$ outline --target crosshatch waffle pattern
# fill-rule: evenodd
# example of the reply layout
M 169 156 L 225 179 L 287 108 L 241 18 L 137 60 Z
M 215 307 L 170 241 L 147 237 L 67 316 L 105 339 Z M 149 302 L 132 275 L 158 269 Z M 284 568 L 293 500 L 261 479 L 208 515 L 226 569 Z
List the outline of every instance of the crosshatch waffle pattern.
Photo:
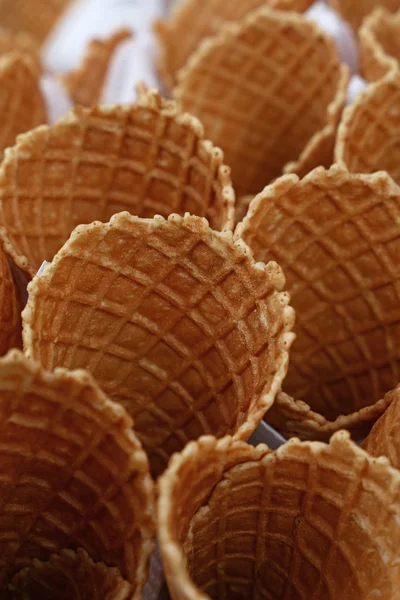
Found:
M 235 237 L 243 239 L 253 250 L 256 260 L 276 260 L 284 271 L 292 304 L 296 311 L 296 340 L 291 350 L 289 373 L 284 383 L 284 392 L 308 403 L 292 404 L 292 410 L 304 421 L 305 407 L 319 413 L 320 425 L 329 434 L 334 429 L 374 422 L 386 407 L 385 402 L 377 402 L 400 381 L 400 351 L 398 340 L 400 329 L 399 289 L 400 273 L 400 190 L 386 173 L 379 173 L 371 176 L 350 174 L 345 168 L 334 166 L 328 171 L 319 167 L 302 180 L 292 175 L 283 177 L 267 188 L 254 200 L 244 221 L 236 230 Z M 314 420 L 315 414 L 308 414 L 307 418 Z
M 280 600 L 284 598 L 339 600 L 345 598 L 360 600 L 373 597 L 396 598 L 400 578 L 400 569 L 397 558 L 400 541 L 400 474 L 389 466 L 386 459 L 374 459 L 351 442 L 348 432 L 339 432 L 333 437 L 329 445 L 316 442 L 300 442 L 294 439 L 272 453 L 265 445 L 254 449 L 226 438 L 220 441 L 207 437 L 188 445 L 182 454 L 173 459 L 166 474 L 161 478 L 158 508 L 159 538 L 167 580 L 173 600 L 198 600 L 234 598 Z
M 15 51 L 0 58 L 0 112 L 2 116 L 0 130 L 0 159 L 2 159 L 4 150 L 8 147 L 13 145 L 18 135 L 46 122 L 46 111 L 39 84 L 39 74 L 35 60 L 24 54 Z
M 360 1 L 348 0 L 331 0 L 332 5 L 353 27 L 356 31 L 360 27 L 364 19 L 368 15 L 378 6 L 384 7 L 389 11 L 394 12 L 400 8 L 400 4 L 399 0 L 364 0 Z
M 159 55 L 158 66 L 160 74 L 167 89 L 172 89 L 176 82 L 177 73 L 184 65 L 203 39 L 216 34 L 222 24 L 239 20 L 252 11 L 266 4 L 276 9 L 303 12 L 311 5 L 313 0 L 230 0 L 230 2 L 224 2 L 220 0 L 204 0 L 200 3 L 195 0 L 177 0 L 174 4 L 168 19 L 155 21 L 154 27 L 159 43 Z
M 231 184 L 229 168 L 223 165 L 223 152 L 205 140 L 202 125 L 189 115 L 179 114 L 174 103 L 165 101 L 155 92 L 143 92 L 135 106 L 95 107 L 91 109 L 76 108 L 53 128 L 43 127 L 20 137 L 16 146 L 8 152 L 0 172 L 0 214 L 4 233 L 8 242 L 7 249 L 18 266 L 34 275 L 44 260 L 50 260 L 62 246 L 76 226 L 98 220 L 106 221 L 114 214 L 125 210 L 140 217 L 167 216 L 174 212 L 181 214 L 188 212 L 208 218 L 212 227 L 219 230 L 232 227 L 234 219 L 234 193 Z
M 31 0 L 0 0 L 0 26 L 13 31 L 23 31 L 29 33 L 39 42 L 43 42 L 71 0 L 34 0 L 34 8 Z
M 233 183 L 238 196 L 259 193 L 271 180 L 280 175 L 286 164 L 298 160 L 297 168 L 308 159 L 308 146 L 315 156 L 315 142 L 320 140 L 325 150 L 327 134 L 334 135 L 344 105 L 348 76 L 347 67 L 341 65 L 332 40 L 312 22 L 297 14 L 263 8 L 253 12 L 239 23 L 226 25 L 217 36 L 204 42 L 179 75 L 179 81 L 174 93 L 180 107 L 201 119 L 208 137 L 221 147 L 232 170 Z M 333 158 L 333 140 L 330 159 L 326 166 L 330 166 Z M 296 171 L 296 164 L 291 164 L 292 170 Z
M 0 356 L 4 355 L 8 350 L 14 347 L 21 347 L 22 343 L 21 332 L 22 334 L 21 317 L 20 313 L 21 309 L 17 296 L 17 292 L 5 252 L 0 242 Z
M 400 29 L 400 11 L 394 14 L 380 7 L 375 9 L 371 15 L 366 18 L 359 32 L 360 48 L 360 68 L 361 72 L 366 79 L 370 81 L 377 81 L 386 75 L 391 69 L 395 69 L 399 67 L 400 53 L 400 43 L 399 39 Z
M 287 371 L 288 351 L 293 339 L 294 312 L 288 305 L 289 297 L 282 290 L 284 278 L 278 264 L 254 264 L 250 250 L 243 242 L 233 243 L 232 232 L 219 233 L 211 230 L 206 220 L 194 216 L 142 219 L 123 213 L 113 216 L 109 224 L 95 224 L 79 227 L 42 276 L 35 278 L 28 288 L 30 296 L 24 314 L 24 340 L 26 352 L 50 370 L 57 366 L 87 368 L 111 398 L 122 403 L 134 418 L 135 428 L 148 454 L 153 474 L 162 472 L 172 452 L 181 450 L 188 441 L 208 432 L 219 437 L 228 433 L 247 439 L 256 428 L 265 412 L 269 409 Z
M 371 85 L 357 97 L 354 103 L 345 110 L 342 121 L 339 128 L 335 150 L 336 162 L 344 165 L 351 171 L 355 173 L 373 173 L 380 170 L 388 172 L 396 182 L 400 184 L 400 122 L 398 117 L 400 112 L 400 71 L 396 70 L 389 73 L 386 77 Z
M 46 598 L 53 598 L 59 600 L 70 600 L 74 598 L 83 598 L 87 600 L 127 600 L 132 598 L 132 592 L 130 584 L 123 580 L 118 569 L 105 566 L 104 563 L 94 563 L 84 550 L 80 549 L 76 552 L 72 550 L 63 550 L 59 555 L 52 555 L 48 561 L 44 562 L 36 560 L 28 567 L 24 569 L 14 577 L 9 587 L 10 592 L 14 592 L 18 598 L 28 598 L 32 600 L 38 600 Z
M 400 385 L 387 394 L 387 400 L 389 407 L 375 425 L 363 444 L 363 448 L 370 454 L 374 456 L 387 456 L 393 467 L 400 469 L 400 441 L 399 437 L 400 425 Z
M 46 560 L 64 548 L 85 548 L 93 559 L 117 567 L 133 587 L 134 598 L 141 598 L 141 590 L 146 580 L 148 559 L 153 548 L 153 487 L 146 456 L 132 429 L 132 421 L 120 406 L 108 400 L 87 373 L 58 370 L 53 374 L 46 373 L 18 352 L 13 351 L 0 361 L 0 585 L 6 585 L 15 573 L 35 559 Z

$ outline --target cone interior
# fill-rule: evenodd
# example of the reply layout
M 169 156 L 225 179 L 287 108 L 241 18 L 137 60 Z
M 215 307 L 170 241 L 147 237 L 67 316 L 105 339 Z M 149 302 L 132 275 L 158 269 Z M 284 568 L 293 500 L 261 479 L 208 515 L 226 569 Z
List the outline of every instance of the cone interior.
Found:
M 197 217 L 172 215 L 167 221 L 160 217 L 145 220 L 122 213 L 113 217 L 109 225 L 96 224 L 79 227 L 42 276 L 34 279 L 29 288 L 30 297 L 24 313 L 26 352 L 49 369 L 59 366 L 88 368 L 111 398 L 122 403 L 134 418 L 135 428 L 149 456 L 154 474 L 163 470 L 170 455 L 204 433 L 250 435 L 272 402 L 286 372 L 294 318 L 286 293 L 280 291 L 284 283 L 281 271 L 276 264 L 255 265 L 248 247 L 242 242 L 233 245 L 232 233 L 213 232 L 204 220 Z
M 163 101 L 156 91 L 141 95 L 138 104 L 132 107 L 116 106 L 109 107 L 77 108 L 51 128 L 41 127 L 20 138 L 16 146 L 9 151 L 0 171 L 0 204 L 2 223 L 9 243 L 8 249 L 17 265 L 34 275 L 44 260 L 51 260 L 77 225 L 98 220 L 106 221 L 114 214 L 124 210 L 143 217 L 189 212 L 208 218 L 212 227 L 219 230 L 232 227 L 234 216 L 234 196 L 228 168 L 223 166 L 223 153 L 209 142 L 204 140 L 203 130 L 199 122 L 188 115 L 179 115 L 174 103 Z
M 400 526 L 397 518 L 400 498 L 400 476 L 384 462 L 377 462 L 352 443 L 346 431 L 333 436 L 330 445 L 292 440 L 272 454 L 264 445 L 255 449 L 232 443 L 228 437 L 218 442 L 212 438 L 204 438 L 186 448 L 182 456 L 175 459 L 161 480 L 158 511 L 160 544 L 167 578 L 172 596 L 181 600 L 233 598 L 242 599 L 264 598 L 279 600 L 285 598 L 318 600 L 322 598 L 363 600 L 374 596 L 394 598 L 400 579 L 400 570 L 397 559 L 400 539 Z
M 317 169 L 301 180 L 294 176 L 283 176 L 255 199 L 244 222 L 238 226 L 235 236 L 242 239 L 252 248 L 256 260 L 276 260 L 283 269 L 292 304 L 296 311 L 295 341 L 291 350 L 289 370 L 283 389 L 294 398 L 304 400 L 316 412 L 332 422 L 341 415 L 349 415 L 377 402 L 400 380 L 400 351 L 397 339 L 400 323 L 398 282 L 400 277 L 398 258 L 400 239 L 398 224 L 400 217 L 400 190 L 385 173 L 369 176 L 351 175 L 343 168 L 335 166 L 328 171 Z
M 400 469 L 400 443 L 398 434 L 400 429 L 400 385 L 386 395 L 386 400 L 388 401 L 389 407 L 376 423 L 367 437 L 364 441 L 362 446 L 368 453 L 374 456 L 387 456 L 393 467 Z
M 120 570 L 121 574 L 132 586 L 133 591 L 139 593 L 146 579 L 148 558 L 153 548 L 153 488 L 146 457 L 131 428 L 133 423 L 123 409 L 106 398 L 86 372 L 69 373 L 61 370 L 49 375 L 16 351 L 11 351 L 0 363 L 0 586 L 6 588 L 15 574 L 35 560 L 48 561 L 51 555 L 65 548 L 75 549 L 84 548 L 95 562 L 101 561 Z

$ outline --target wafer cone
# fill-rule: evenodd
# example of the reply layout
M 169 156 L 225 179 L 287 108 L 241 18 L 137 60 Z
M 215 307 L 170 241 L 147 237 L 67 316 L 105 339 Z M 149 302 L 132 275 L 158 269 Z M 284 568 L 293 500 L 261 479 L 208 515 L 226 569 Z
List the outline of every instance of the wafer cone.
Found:
M 40 55 L 40 47 L 34 38 L 25 32 L 15 32 L 7 30 L 0 30 L 0 56 L 12 52 L 17 52 L 28 56 L 36 67 L 39 74 L 42 70 Z
M 59 369 L 50 375 L 17 351 L 13 351 L 0 360 L 0 475 L 1 479 L 0 540 L 0 586 L 6 587 L 20 570 L 31 565 L 33 560 L 48 561 L 52 555 L 66 548 L 73 549 L 84 548 L 93 560 L 119 569 L 121 575 L 131 586 L 132 598 L 139 599 L 146 579 L 148 559 L 153 547 L 154 520 L 153 509 L 153 484 L 149 474 L 148 461 L 132 429 L 132 422 L 121 406 L 110 401 L 100 390 L 89 375 L 83 371 L 69 372 Z
M 60 365 L 70 368 L 83 367 L 89 370 L 112 399 L 120 401 L 134 418 L 136 430 L 147 452 L 155 475 L 163 470 L 171 454 L 205 433 L 221 436 L 230 433 L 247 440 L 270 407 L 286 373 L 294 314 L 288 303 L 288 296 L 280 291 L 284 284 L 283 274 L 277 264 L 254 264 L 249 248 L 241 241 L 234 244 L 231 232 L 218 233 L 210 229 L 206 220 L 195 216 L 143 219 L 122 213 L 113 217 L 109 224 L 96 223 L 78 228 L 40 277 L 36 277 L 29 286 L 29 301 L 24 313 L 24 341 L 27 354 L 50 369 Z
M 243 220 L 247 213 L 250 204 L 254 197 L 251 194 L 246 196 L 242 196 L 237 199 L 235 209 L 235 223 L 236 225 Z
M 0 162 L 6 148 L 13 145 L 18 134 L 25 132 L 46 121 L 46 109 L 39 85 L 39 75 L 35 61 L 30 57 L 19 52 L 6 54 L 0 58 L 0 87 L 1 91 L 0 98 Z
M 396 70 L 391 72 L 384 78 L 375 83 L 369 85 L 367 89 L 358 95 L 354 103 L 345 110 L 338 132 L 335 151 L 336 161 L 355 173 L 371 173 L 381 170 L 387 171 L 397 183 L 400 183 L 400 121 L 398 117 L 400 110 L 400 71 Z
M 184 213 L 188 211 L 208 218 L 215 229 L 232 228 L 234 217 L 234 194 L 231 184 L 229 170 L 223 163 L 223 153 L 205 140 L 201 124 L 189 115 L 179 113 L 174 103 L 162 100 L 157 92 L 143 93 L 135 106 L 100 106 L 90 109 L 76 108 L 52 128 L 41 127 L 19 138 L 15 147 L 9 150 L 0 170 L 0 215 L 8 251 L 18 266 L 33 275 L 44 260 L 51 260 L 77 225 L 99 220 L 106 221 L 114 214 L 124 210 L 143 217 L 151 217 L 155 214 L 167 216 L 173 212 Z
M 361 49 L 361 72 L 366 79 L 370 81 L 375 81 L 380 79 L 392 70 L 398 69 L 400 57 L 400 44 L 399 40 L 400 30 L 400 10 L 393 14 L 383 8 L 380 7 L 375 9 L 371 15 L 366 18 L 360 29 L 359 34 Z
M 87 600 L 131 600 L 132 596 L 131 585 L 123 579 L 118 569 L 106 566 L 102 563 L 94 563 L 85 550 L 80 549 L 76 552 L 72 550 L 63 550 L 59 555 L 52 555 L 48 561 L 44 562 L 34 560 L 31 565 L 16 575 L 8 588 L 8 592 L 15 598 L 29 598 L 29 600 L 70 600 L 74 598 L 83 598 Z
M 347 432 L 340 432 L 333 437 L 328 445 L 317 442 L 301 442 L 295 438 L 273 453 L 265 446 L 254 448 L 227 438 L 218 441 L 208 436 L 189 444 L 181 454 L 175 455 L 159 484 L 158 515 L 158 533 L 166 577 L 173 600 L 198 600 L 217 599 L 290 598 L 371 600 L 375 598 L 396 599 L 400 582 L 399 548 L 400 542 L 400 473 L 389 466 L 386 458 L 374 459 L 351 442 Z
M 380 456 L 384 455 L 388 457 L 393 467 L 400 469 L 400 440 L 399 436 L 400 428 L 400 385 L 385 396 L 385 400 L 388 406 L 387 410 L 375 424 L 367 438 L 363 443 L 363 448 L 373 456 Z
M 399 0 L 331 0 L 332 5 L 353 27 L 357 31 L 364 19 L 366 17 L 378 6 L 383 7 L 392 12 L 393 12 L 400 8 L 400 4 Z
M 400 189 L 387 174 L 355 175 L 336 165 L 329 170 L 318 168 L 301 180 L 292 175 L 284 176 L 263 191 L 251 204 L 246 219 L 236 228 L 235 237 L 242 239 L 252 248 L 256 261 L 276 260 L 284 270 L 292 304 L 296 311 L 296 340 L 291 351 L 289 372 L 282 388 L 289 395 L 279 396 L 272 412 L 266 418 L 286 434 L 328 438 L 334 431 L 344 428 L 360 433 L 371 427 L 388 406 L 381 399 L 400 379 L 400 348 L 398 342 L 400 327 L 399 287 L 400 283 Z
M 0 240 L 0 356 L 4 355 L 10 348 L 21 347 L 22 343 L 21 309 L 16 288 L 3 246 Z
M 66 8 L 73 0 L 33 0 L 4 0 L 0 0 L 0 26 L 16 32 L 24 31 L 32 35 L 41 44 L 51 31 Z
M 132 36 L 132 32 L 127 29 L 122 29 L 105 40 L 93 40 L 88 46 L 81 64 L 77 70 L 66 74 L 61 79 L 70 96 L 74 103 L 89 107 L 94 105 L 100 102 L 107 73 L 114 54 L 120 44 L 128 39 Z
M 313 0 L 231 0 L 227 2 L 223 0 L 203 0 L 200 5 L 196 0 L 176 0 L 168 19 L 155 21 L 154 27 L 159 43 L 159 51 L 158 64 L 159 72 L 167 89 L 172 89 L 176 82 L 178 72 L 184 65 L 203 39 L 217 34 L 222 24 L 239 20 L 252 11 L 262 6 L 267 5 L 277 9 L 303 12 L 311 5 Z
M 234 184 L 238 196 L 258 193 L 267 184 L 279 175 L 288 163 L 291 171 L 301 170 L 305 163 L 309 169 L 312 156 L 317 162 L 311 166 L 330 166 L 333 156 L 334 139 L 338 122 L 344 105 L 349 70 L 340 63 L 331 39 L 312 22 L 297 14 L 263 8 L 252 12 L 239 23 L 226 25 L 216 37 L 204 42 L 179 75 L 179 82 L 174 94 L 183 110 L 188 110 L 202 120 L 207 136 L 223 149 L 227 160 L 231 167 Z

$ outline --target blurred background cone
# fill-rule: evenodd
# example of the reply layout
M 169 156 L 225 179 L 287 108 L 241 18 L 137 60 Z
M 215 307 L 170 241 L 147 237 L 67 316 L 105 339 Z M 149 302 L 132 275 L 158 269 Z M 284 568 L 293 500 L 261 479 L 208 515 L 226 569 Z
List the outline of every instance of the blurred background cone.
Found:
M 264 445 L 254 448 L 227 438 L 218 441 L 208 436 L 187 445 L 183 452 L 174 456 L 159 483 L 158 514 L 158 532 L 165 573 L 171 596 L 175 600 L 239 599 L 268 598 L 300 598 L 340 600 L 364 600 L 376 597 L 395 599 L 400 585 L 400 567 L 398 559 L 400 540 L 400 473 L 389 466 L 387 458 L 374 459 L 351 442 L 347 431 L 333 435 L 329 446 L 318 442 L 304 442 L 294 439 L 272 452 Z
M 102 562 L 119 570 L 122 578 L 129 583 L 132 598 L 139 599 L 147 576 L 148 560 L 154 545 L 153 487 L 146 456 L 132 429 L 132 421 L 122 407 L 108 400 L 88 374 L 82 371 L 70 372 L 60 369 L 50 374 L 15 350 L 0 360 L 0 476 L 1 480 L 0 537 L 0 587 L 6 588 L 21 569 L 31 566 L 34 559 L 52 562 L 51 555 L 67 548 L 74 550 L 84 548 L 94 562 Z M 77 566 L 78 588 L 80 576 Z
M 76 108 L 53 127 L 41 127 L 19 138 L 15 147 L 8 150 L 0 171 L 0 214 L 9 253 L 20 268 L 34 275 L 44 260 L 51 260 L 77 225 L 98 220 L 106 221 L 114 214 L 124 210 L 142 217 L 153 217 L 155 213 L 167 216 L 173 212 L 183 214 L 188 211 L 208 218 L 212 227 L 216 229 L 232 228 L 234 220 L 234 192 L 231 185 L 229 168 L 223 165 L 223 152 L 205 140 L 202 125 L 190 115 L 178 113 L 174 103 L 165 101 L 155 92 L 142 91 L 138 103 L 132 106 L 97 106 L 90 109 Z
M 1 240 L 0 241 L 0 356 L 6 354 L 9 349 L 23 346 L 22 345 L 21 307 L 18 297 L 17 289 L 13 279 L 10 267 Z
M 400 52 L 400 10 L 393 14 L 383 8 L 379 7 L 365 20 L 360 30 L 359 34 L 361 50 L 361 63 L 360 68 L 363 75 L 368 81 L 375 81 L 380 79 L 390 71 L 399 68 Z
M 343 17 L 346 20 L 352 25 L 356 32 L 361 25 L 364 19 L 378 6 L 384 7 L 388 10 L 393 12 L 400 8 L 400 0 L 331 0 L 332 5 Z
M 388 407 L 386 411 L 374 426 L 371 432 L 363 443 L 363 448 L 374 456 L 380 456 L 384 455 L 388 457 L 393 467 L 400 469 L 400 438 L 399 434 L 400 430 L 400 385 L 386 395 L 386 400 Z
M 294 312 L 288 305 L 288 295 L 281 292 L 285 279 L 277 264 L 255 264 L 249 249 L 242 241 L 234 244 L 231 232 L 218 233 L 210 229 L 206 220 L 194 216 L 142 219 L 121 212 L 104 225 L 99 223 L 78 227 L 50 265 L 29 286 L 29 299 L 24 315 L 26 353 L 49 369 L 59 366 L 88 368 L 111 398 L 122 403 L 135 420 L 135 428 L 149 457 L 153 473 L 158 474 L 164 469 L 171 454 L 205 433 L 221 436 L 230 433 L 247 440 L 272 404 L 287 370 L 289 349 L 293 339 Z
M 221 26 L 225 23 L 242 19 L 248 13 L 262 6 L 267 5 L 277 9 L 302 12 L 311 6 L 313 0 L 229 0 L 204 0 L 200 3 L 196 0 L 176 0 L 167 19 L 155 21 L 154 27 L 159 44 L 158 71 L 167 89 L 171 90 L 176 83 L 177 73 L 184 65 L 203 39 L 217 34 Z
M 32 36 L 24 32 L 16 32 L 2 29 L 4 30 L 0 30 L 0 56 L 14 52 L 26 55 L 30 58 L 32 63 L 36 65 L 37 71 L 40 74 L 42 70 L 40 54 L 40 46 Z
M 74 0 L 0 0 L 0 26 L 13 31 L 18 32 L 23 31 L 29 33 L 37 42 L 42 43 L 51 31 L 64 11 Z
M 284 176 L 259 194 L 251 204 L 246 219 L 236 228 L 235 237 L 243 239 L 252 249 L 256 260 L 279 262 L 285 274 L 292 304 L 296 311 L 296 340 L 291 350 L 289 371 L 282 387 L 288 395 L 280 395 L 267 419 L 287 435 L 328 438 L 332 432 L 344 427 L 361 435 L 371 427 L 388 405 L 381 398 L 400 381 L 400 348 L 398 342 L 400 327 L 399 285 L 400 281 L 400 190 L 387 174 L 354 175 L 336 164 L 328 171 L 319 167 L 302 180 L 292 175 Z
M 224 26 L 216 36 L 204 42 L 180 72 L 174 94 L 182 110 L 188 111 L 201 119 L 207 136 L 223 149 L 226 159 L 232 170 L 233 181 L 238 196 L 258 193 L 285 169 L 301 173 L 319 165 L 330 166 L 333 160 L 333 152 L 336 130 L 345 101 L 349 74 L 347 67 L 341 64 L 332 41 L 317 25 L 298 14 L 262 8 L 251 13 L 240 22 Z
M 345 110 L 338 132 L 335 151 L 336 162 L 345 166 L 354 173 L 373 173 L 380 170 L 388 172 L 396 182 L 400 184 L 400 70 L 394 70 L 382 79 L 368 86 L 366 90 L 357 96 L 354 103 Z

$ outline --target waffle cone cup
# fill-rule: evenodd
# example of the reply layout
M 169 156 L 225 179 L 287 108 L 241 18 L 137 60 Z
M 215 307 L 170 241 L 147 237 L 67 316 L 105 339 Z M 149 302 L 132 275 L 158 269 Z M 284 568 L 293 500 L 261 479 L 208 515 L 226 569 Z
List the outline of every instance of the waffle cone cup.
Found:
M 50 374 L 17 351 L 13 351 L 0 360 L 0 460 L 1 486 L 0 588 L 6 589 L 16 574 L 36 560 L 47 562 L 64 549 L 85 549 L 93 561 L 102 562 L 119 570 L 121 577 L 129 584 L 132 598 L 141 598 L 141 590 L 146 580 L 148 559 L 153 548 L 154 519 L 153 510 L 153 487 L 146 456 L 132 429 L 132 422 L 121 406 L 110 401 L 100 390 L 89 375 L 83 371 L 68 372 L 59 368 Z
M 362 24 L 363 20 L 371 13 L 372 13 L 377 6 L 382 7 L 392 12 L 396 11 L 399 7 L 399 3 L 398 0 L 338 0 L 331 0 L 332 5 L 353 27 L 357 31 Z
M 369 85 L 367 89 L 358 95 L 354 103 L 345 110 L 338 132 L 335 151 L 336 161 L 355 173 L 373 173 L 380 170 L 388 172 L 396 182 L 400 184 L 400 125 L 397 116 L 400 109 L 400 71 L 396 70 L 391 72 L 381 80 Z
M 27 355 L 40 361 L 48 370 L 57 366 L 87 368 L 111 398 L 123 404 L 135 420 L 135 430 L 148 454 L 154 476 L 165 468 L 170 455 L 192 440 L 208 432 L 219 437 L 229 433 L 246 440 L 256 428 L 280 389 L 288 364 L 288 351 L 293 339 L 294 312 L 288 305 L 288 295 L 281 291 L 284 285 L 283 274 L 276 263 L 254 264 L 249 248 L 242 242 L 233 243 L 232 233 L 211 231 L 206 220 L 195 216 L 143 219 L 123 213 L 114 216 L 108 224 L 96 223 L 78 228 L 40 277 L 34 278 L 29 287 L 29 299 L 24 314 L 24 341 Z
M 400 416 L 400 385 L 385 396 L 385 401 L 388 406 L 387 410 L 375 424 L 370 433 L 363 443 L 363 448 L 370 454 L 374 456 L 384 456 L 388 457 L 393 467 L 400 469 L 400 442 L 399 438 Z
M 367 431 L 388 406 L 382 399 L 386 391 L 396 385 L 400 378 L 400 351 L 398 341 L 400 322 L 398 287 L 400 280 L 399 260 L 400 242 L 400 189 L 387 174 L 355 175 L 336 165 L 328 171 L 320 167 L 301 180 L 293 175 L 284 176 L 263 191 L 251 204 L 246 219 L 236 228 L 235 237 L 243 240 L 252 248 L 256 261 L 278 261 L 285 273 L 292 304 L 296 312 L 296 340 L 291 350 L 289 371 L 283 387 L 284 395 L 280 395 L 267 419 L 287 435 L 328 438 L 334 431 L 344 428 L 360 433 Z
M 96 39 L 89 43 L 81 64 L 77 70 L 66 74 L 60 79 L 74 103 L 89 107 L 94 105 L 100 103 L 106 78 L 113 56 L 120 44 L 133 36 L 129 29 L 121 29 L 104 41 Z
M 370 81 L 377 81 L 383 77 L 392 70 L 398 69 L 400 57 L 400 44 L 399 40 L 400 30 L 400 10 L 393 14 L 381 7 L 377 7 L 366 19 L 360 29 L 359 34 L 361 49 L 361 71 L 364 77 Z
M 189 444 L 182 453 L 174 456 L 159 483 L 158 514 L 158 532 L 165 573 L 172 600 L 187 600 L 273 598 L 348 599 L 397 598 L 400 575 L 398 552 L 400 541 L 400 473 L 389 466 L 387 459 L 371 457 L 352 442 L 347 432 L 339 432 L 332 437 L 329 445 L 318 442 L 303 442 L 293 439 L 273 453 L 265 446 L 252 447 L 226 438 L 218 441 L 210 436 Z
M 8 30 L 0 30 L 0 55 L 17 52 L 18 53 L 26 55 L 31 59 L 32 64 L 35 65 L 38 73 L 42 73 L 42 68 L 40 54 L 40 46 L 32 36 L 27 33 L 20 31 L 16 32 Z
M 28 33 L 35 38 L 37 42 L 42 43 L 50 33 L 60 17 L 69 4 L 75 0 L 35 0 L 34 6 L 32 0 L 0 0 L 0 26 L 7 29 L 17 32 L 23 31 Z
M 154 28 L 159 44 L 158 70 L 167 89 L 172 89 L 176 83 L 178 71 L 183 67 L 203 39 L 217 34 L 222 24 L 239 20 L 252 11 L 262 6 L 267 5 L 277 9 L 303 12 L 311 5 L 313 0 L 232 0 L 228 2 L 221 0 L 202 0 L 201 7 L 196 0 L 177 0 L 173 6 L 168 19 L 155 21 Z
M 233 180 L 238 196 L 256 194 L 281 173 L 286 166 L 292 173 L 320 165 L 331 166 L 336 130 L 345 101 L 349 69 L 340 63 L 332 40 L 312 22 L 298 14 L 263 8 L 252 12 L 238 23 L 225 25 L 215 37 L 205 41 L 180 72 L 174 94 L 181 108 L 190 112 L 202 120 L 207 135 L 224 150 L 226 159 L 231 167 Z
M 157 92 L 142 92 L 136 106 L 98 106 L 91 109 L 76 108 L 53 127 L 41 127 L 19 138 L 15 147 L 8 150 L 0 171 L 0 216 L 7 250 L 20 268 L 34 275 L 44 260 L 51 260 L 77 225 L 98 220 L 106 221 L 114 214 L 124 210 L 142 217 L 153 217 L 155 213 L 167 216 L 173 212 L 184 213 L 188 211 L 208 218 L 215 229 L 232 229 L 234 218 L 234 196 L 228 167 L 223 165 L 223 152 L 205 140 L 202 125 L 188 114 L 179 114 L 174 103 L 164 101 Z

